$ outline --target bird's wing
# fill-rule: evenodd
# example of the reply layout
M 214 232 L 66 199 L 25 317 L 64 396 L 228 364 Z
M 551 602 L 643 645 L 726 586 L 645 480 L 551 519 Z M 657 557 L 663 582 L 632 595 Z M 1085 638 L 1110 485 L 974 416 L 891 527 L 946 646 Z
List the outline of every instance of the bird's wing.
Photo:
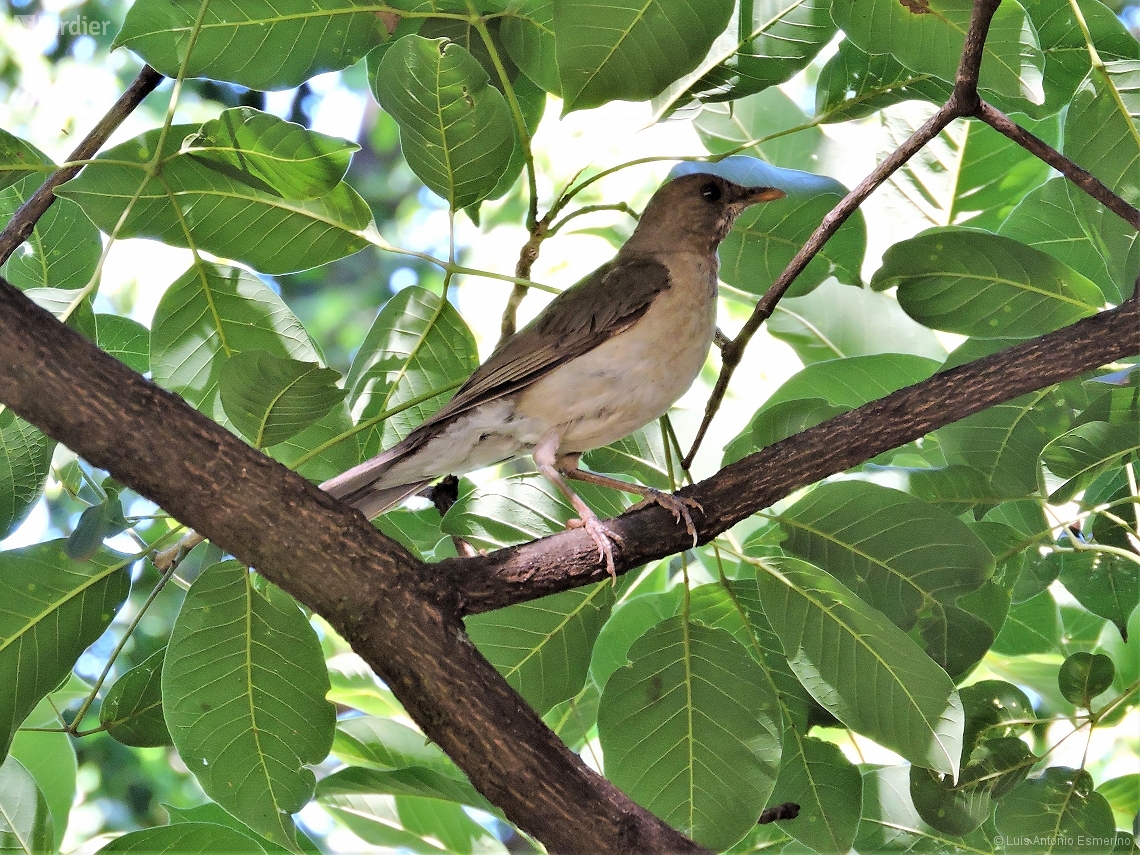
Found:
M 529 324 L 501 345 L 474 373 L 448 404 L 421 425 L 421 429 L 448 419 L 479 405 L 525 387 L 565 362 L 589 351 L 630 326 L 646 312 L 656 296 L 671 286 L 669 269 L 662 262 L 645 257 L 623 259 L 620 255 L 558 296 Z

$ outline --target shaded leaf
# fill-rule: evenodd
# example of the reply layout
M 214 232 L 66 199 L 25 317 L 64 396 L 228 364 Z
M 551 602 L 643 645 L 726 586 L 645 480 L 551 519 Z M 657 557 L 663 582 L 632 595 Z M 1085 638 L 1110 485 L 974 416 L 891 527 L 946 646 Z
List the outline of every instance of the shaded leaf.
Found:
M 118 678 L 107 693 L 99 710 L 100 723 L 115 740 L 125 745 L 140 747 L 160 746 L 173 744 L 163 716 L 161 685 L 162 666 L 166 651 L 164 646 Z

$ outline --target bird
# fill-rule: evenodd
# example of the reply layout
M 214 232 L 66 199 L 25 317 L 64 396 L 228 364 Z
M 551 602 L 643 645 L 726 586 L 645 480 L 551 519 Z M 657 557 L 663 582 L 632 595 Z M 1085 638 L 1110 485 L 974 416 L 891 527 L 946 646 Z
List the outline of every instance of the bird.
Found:
M 322 489 L 374 518 L 443 475 L 460 474 L 529 454 L 538 469 L 569 501 L 579 516 L 568 525 L 585 529 L 598 549 L 598 559 L 616 583 L 613 549 L 623 541 L 572 489 L 567 479 L 601 485 L 642 496 L 643 503 L 660 503 L 697 540 L 690 509 L 703 510 L 695 501 L 578 468 L 581 454 L 619 440 L 663 415 L 688 389 L 703 367 L 715 335 L 718 282 L 718 247 L 740 213 L 753 204 L 781 199 L 786 193 L 755 178 L 772 178 L 772 170 L 752 157 L 736 155 L 714 163 L 687 161 L 677 165 L 646 206 L 633 233 L 612 259 L 558 295 L 531 322 L 500 343 L 446 404 L 391 448 L 320 485 Z

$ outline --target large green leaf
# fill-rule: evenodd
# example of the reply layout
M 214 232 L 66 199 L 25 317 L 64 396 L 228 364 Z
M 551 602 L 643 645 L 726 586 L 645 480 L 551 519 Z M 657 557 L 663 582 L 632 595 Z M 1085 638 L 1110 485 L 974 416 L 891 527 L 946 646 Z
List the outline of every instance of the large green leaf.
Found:
M 32 776 L 44 797 L 51 812 L 55 834 L 60 839 L 64 839 L 77 790 L 77 756 L 70 737 L 67 733 L 19 730 L 13 740 L 8 757 L 19 761 Z M 29 726 L 37 713 L 33 712 L 24 725 Z M 50 723 L 55 724 L 59 720 L 52 714 Z M 42 707 L 51 708 L 49 704 L 41 702 Z
M 627 664 L 629 651 L 634 642 L 650 629 L 676 613 L 682 599 L 683 589 L 679 585 L 667 591 L 647 593 L 622 601 L 598 633 L 591 655 L 590 677 L 599 688 L 603 688 L 611 675 Z
M 501 25 L 500 34 L 509 56 L 528 77 L 545 91 L 559 96 L 561 89 L 556 56 L 556 40 L 553 28 L 554 0 L 523 0 L 508 9 Z
M 475 204 L 492 195 L 510 160 L 514 144 L 514 128 L 504 96 L 490 84 L 488 74 L 466 48 L 442 39 L 427 39 L 417 35 L 406 35 L 385 51 L 373 79 L 375 97 L 400 125 L 402 151 L 410 167 L 424 183 L 457 210 Z
M 150 360 L 153 379 L 165 388 L 176 392 L 201 411 L 220 422 L 226 421 L 218 390 L 221 374 L 227 362 L 235 354 L 258 350 L 277 357 L 316 363 L 319 357 L 303 327 L 281 299 L 257 277 L 239 268 L 225 267 L 203 262 L 194 265 L 168 288 L 156 309 L 151 338 Z
M 1140 566 L 1135 561 L 1121 555 L 1088 550 L 1076 552 L 1057 552 L 1052 555 L 1059 567 L 1059 581 L 1088 610 L 1113 622 L 1126 641 L 1128 637 L 1127 624 L 1129 617 L 1140 601 Z
M 880 610 L 904 631 L 913 627 L 920 614 L 954 604 L 959 597 L 977 589 L 993 572 L 993 559 L 988 549 L 969 527 L 950 513 L 897 490 L 862 481 L 840 481 L 821 484 L 778 517 L 788 536 L 781 546 L 827 571 L 869 604 Z
M 211 0 L 203 11 L 201 28 L 194 34 L 194 25 L 200 11 L 199 5 L 171 0 L 141 0 L 131 6 L 114 46 L 126 46 L 168 77 L 177 77 L 193 37 L 193 52 L 186 64 L 185 77 L 204 77 L 236 83 L 257 90 L 292 88 L 315 74 L 351 66 L 388 34 L 379 15 L 359 0 Z
M 315 198 L 299 199 L 285 198 L 254 173 L 234 170 L 230 165 L 181 150 L 184 139 L 198 136 L 199 126 L 172 125 L 158 154 L 160 169 L 150 178 L 145 167 L 154 158 L 162 130 L 153 130 L 103 152 L 76 178 L 57 189 L 56 195 L 75 200 L 102 231 L 124 237 L 151 237 L 176 246 L 191 247 L 244 262 L 265 273 L 286 273 L 313 267 L 350 255 L 364 248 L 368 242 L 362 233 L 373 225 L 371 213 L 363 199 L 344 182 Z
M 443 405 L 479 363 L 473 334 L 449 300 L 424 288 L 410 287 L 399 292 L 387 302 L 375 320 L 351 365 L 345 383 L 353 413 L 358 420 L 369 419 L 386 412 L 400 410 L 369 431 L 364 442 L 364 455 L 371 455 L 398 442 Z
M 440 749 L 426 739 L 422 733 L 388 718 L 366 715 L 344 719 L 338 723 L 331 752 L 349 765 L 358 766 L 384 771 L 414 767 L 430 769 L 458 780 L 466 780 L 464 775 Z
M 39 499 L 49 471 L 55 442 L 40 431 L 5 408 L 0 408 L 0 539 L 4 538 L 21 523 Z
M 150 372 L 150 331 L 140 323 L 128 317 L 116 314 L 101 313 L 96 316 L 97 330 L 97 342 L 102 350 L 122 361 L 137 373 L 144 374 Z
M 783 647 L 793 671 L 813 697 L 845 725 L 866 735 L 918 765 L 955 775 L 959 767 L 964 719 L 961 702 L 950 678 L 905 634 L 827 573 L 798 559 L 764 559 L 756 580 L 764 610 Z
M 103 550 L 84 563 L 70 560 L 64 553 L 65 540 L 57 540 L 0 553 L 0 600 L 5 604 L 0 613 L 0 685 L 7 687 L 0 695 L 0 756 L 5 756 L 15 731 L 44 695 L 58 686 L 87 647 L 97 639 L 108 626 L 129 591 L 131 560 Z
M 838 407 L 854 408 L 887 395 L 897 390 L 919 382 L 933 375 L 938 368 L 937 360 L 908 354 L 882 353 L 816 362 L 803 368 L 778 388 L 765 403 L 765 407 L 771 407 L 780 402 L 816 398 Z
M 776 695 L 760 666 L 730 633 L 693 624 L 679 616 L 666 620 L 640 638 L 630 650 L 631 664 L 615 672 L 606 683 L 598 711 L 598 724 L 607 777 L 631 797 L 698 842 L 718 850 L 734 844 L 754 825 L 773 788 L 780 759 L 780 716 Z
M 172 631 L 161 679 L 165 716 L 175 746 L 208 795 L 260 834 L 278 844 L 295 849 L 295 828 L 290 815 L 300 810 L 314 794 L 315 776 L 307 766 L 324 761 L 333 740 L 336 708 L 324 698 L 330 687 L 317 635 L 294 602 L 272 587 L 266 597 L 254 589 L 249 570 L 232 561 L 208 567 L 190 587 Z
M 1084 193 L 1076 189 L 1064 177 L 1056 177 L 1027 194 L 1000 227 L 998 233 L 1039 249 L 1092 280 L 1111 303 L 1118 304 L 1134 292 L 1136 275 L 1140 270 L 1140 244 L 1136 230 Z
M 870 54 L 890 53 L 904 65 L 916 71 L 933 73 L 945 81 L 954 81 L 973 6 L 972 0 L 920 0 L 907 4 L 886 0 L 853 0 L 833 5 L 832 12 L 837 24 L 858 47 Z M 1044 60 L 1033 29 L 1022 6 L 1007 0 L 995 12 L 986 39 L 979 86 L 1008 108 L 1020 104 L 1039 104 L 1043 102 L 1042 77 Z
M 36 147 L 0 128 L 0 189 L 6 188 L 31 175 L 45 176 L 55 169 L 55 163 Z
M 849 39 L 844 39 L 836 52 L 821 69 L 817 80 L 815 112 L 827 122 L 841 122 L 864 117 L 892 104 L 917 98 L 938 104 L 945 103 L 952 91 L 952 85 L 929 72 L 912 71 L 900 63 L 888 53 L 869 54 L 858 47 Z
M 541 716 L 556 704 L 573 696 L 582 688 L 589 668 L 593 643 L 609 615 L 613 597 L 612 586 L 607 582 L 564 592 L 527 603 L 515 605 L 486 614 L 468 617 L 465 622 L 470 639 L 507 680 Z
M 682 75 L 694 69 L 707 54 L 717 36 L 725 30 L 734 6 L 732 0 L 707 0 L 699 5 L 689 0 L 554 0 L 554 24 L 564 112 L 598 106 L 612 100 L 643 100 L 655 96 Z
M 232 355 L 224 364 L 219 374 L 219 389 L 222 405 L 235 427 L 258 448 L 278 444 L 316 423 L 345 398 L 346 392 L 335 384 L 340 376 L 336 371 L 308 362 L 276 357 L 266 351 L 254 350 Z
M 183 151 L 216 164 L 223 165 L 263 180 L 266 185 L 287 198 L 302 199 L 313 198 L 332 191 L 344 178 L 353 152 L 360 148 L 356 143 L 319 133 L 250 107 L 235 107 L 222 112 L 219 118 L 205 122 L 197 134 L 183 141 Z
M 661 113 L 692 101 L 707 102 L 734 101 L 786 81 L 805 67 L 834 36 L 836 28 L 831 18 L 829 0 L 756 0 L 751 3 L 735 5 L 728 29 L 715 40 L 708 54 L 695 70 L 676 81 L 655 102 L 656 112 Z
M 1086 846 L 1089 852 L 1106 853 L 1114 850 L 1114 823 L 1112 811 L 1106 799 L 1095 791 L 1092 777 L 1088 771 L 1056 766 L 1046 769 L 1043 776 L 1025 781 L 999 802 L 995 817 L 998 830 L 1013 845 L 1007 845 L 1007 851 L 1031 851 L 1040 855 L 1050 855 L 1054 852 L 1072 850 L 1072 842 L 1079 839 L 1090 842 Z
M 1064 154 L 1086 169 L 1132 205 L 1140 204 L 1140 106 L 1140 60 L 1119 60 L 1094 70 L 1075 96 L 1066 116 Z
M 0 767 L 0 852 L 47 853 L 55 851 L 53 819 L 45 798 L 30 773 L 13 757 L 7 757 Z
M 872 278 L 871 287 L 880 290 L 896 286 L 900 305 L 911 317 L 930 327 L 978 337 L 1029 337 L 1049 332 L 1095 313 L 1105 300 L 1095 283 L 1044 253 L 1010 239 L 982 231 L 948 228 L 930 230 L 912 239 L 895 244 L 884 254 L 882 266 Z

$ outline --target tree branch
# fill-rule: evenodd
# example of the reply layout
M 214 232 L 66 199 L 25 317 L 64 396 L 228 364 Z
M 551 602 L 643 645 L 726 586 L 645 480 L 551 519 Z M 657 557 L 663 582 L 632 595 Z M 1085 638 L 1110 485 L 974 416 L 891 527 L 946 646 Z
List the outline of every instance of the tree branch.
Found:
M 939 374 L 814 427 L 750 455 L 678 494 L 698 500 L 706 511 L 695 515 L 699 542 L 707 542 L 736 523 L 800 489 L 967 416 L 1032 391 L 1070 379 L 1116 359 L 1140 353 L 1140 300 L 1135 298 L 1117 307 L 1004 351 Z M 448 559 L 436 565 L 436 572 L 457 591 L 461 607 L 469 614 L 492 610 L 609 578 L 588 535 L 576 530 L 471 559 Z M 624 541 L 614 560 L 619 573 L 691 547 L 691 536 L 661 507 L 649 506 L 607 522 Z
M 68 158 L 68 164 L 53 173 L 17 211 L 0 235 L 0 264 L 4 263 L 32 232 L 36 224 L 54 201 L 54 188 L 76 176 L 82 168 L 83 162 L 93 157 L 121 123 L 163 79 L 163 75 L 145 64 L 131 85 L 73 151 Z
M 454 597 L 434 572 L 369 525 L 365 519 L 105 353 L 36 306 L 4 280 L 0 283 L 0 402 L 123 483 L 147 497 L 322 615 L 385 681 L 425 733 L 456 761 L 479 790 L 514 822 L 557 852 L 697 853 L 706 851 L 653 816 L 587 767 L 544 724 L 467 639 Z

